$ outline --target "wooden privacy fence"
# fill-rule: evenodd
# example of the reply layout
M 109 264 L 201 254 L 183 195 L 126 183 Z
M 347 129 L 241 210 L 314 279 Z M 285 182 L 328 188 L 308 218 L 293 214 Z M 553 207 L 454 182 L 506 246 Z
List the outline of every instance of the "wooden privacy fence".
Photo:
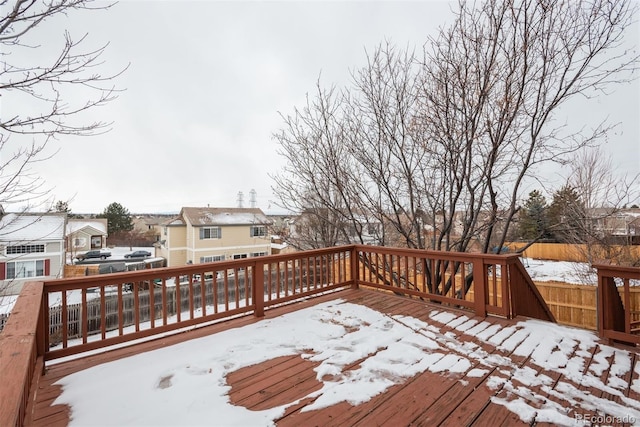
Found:
M 534 282 L 536 286 L 558 323 L 593 330 L 597 330 L 597 322 L 596 311 L 597 307 L 596 300 L 597 286 L 583 285 L 576 285 L 557 282 Z M 640 300 L 640 293 L 636 293 L 636 297 Z
M 551 243 L 534 243 L 523 252 L 522 256 L 529 258 L 548 260 L 576 262 L 588 262 L 585 256 L 588 250 L 587 245 L 577 244 Z M 632 246 L 611 245 L 608 249 L 615 254 L 624 254 L 624 256 L 633 258 L 640 259 L 640 246 L 636 245 Z M 609 259 L 608 254 L 602 249 L 593 246 L 591 249 L 594 259 Z M 513 252 L 529 244 L 525 242 L 509 242 L 504 245 L 509 248 L 509 252 Z

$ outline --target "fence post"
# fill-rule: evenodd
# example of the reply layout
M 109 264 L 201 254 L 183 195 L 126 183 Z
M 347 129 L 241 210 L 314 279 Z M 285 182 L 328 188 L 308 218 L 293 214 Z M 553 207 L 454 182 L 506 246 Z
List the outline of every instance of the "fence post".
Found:
M 252 281 L 252 295 L 254 307 L 254 313 L 255 317 L 264 317 L 264 264 L 260 262 L 255 262 L 252 267 L 253 268 Z
M 482 317 L 486 317 L 487 313 L 486 307 L 487 299 L 486 284 L 487 286 L 487 270 L 485 267 L 483 258 L 478 258 L 473 261 L 473 271 L 474 293 L 475 314 Z
M 353 245 L 351 249 L 350 256 L 351 260 L 350 265 L 351 269 L 351 273 L 352 289 L 359 289 L 359 270 L 360 272 L 357 246 Z

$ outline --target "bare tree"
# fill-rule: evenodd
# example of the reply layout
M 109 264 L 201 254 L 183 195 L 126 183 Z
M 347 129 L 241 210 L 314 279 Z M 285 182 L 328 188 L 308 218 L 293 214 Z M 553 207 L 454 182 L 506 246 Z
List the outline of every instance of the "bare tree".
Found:
M 321 176 L 332 176 L 336 167 L 354 180 L 326 180 L 338 194 L 354 193 L 339 199 L 341 204 L 327 203 L 341 211 L 355 205 L 359 210 L 369 206 L 378 211 L 404 235 L 410 247 L 424 247 L 423 225 L 430 225 L 431 247 L 466 251 L 474 242 L 485 253 L 494 244 L 501 245 L 518 208 L 524 182 L 542 163 L 567 161 L 569 155 L 584 146 L 595 143 L 609 128 L 604 126 L 571 134 L 555 121 L 558 109 L 574 96 L 590 96 L 625 78 L 624 72 L 635 69 L 637 58 L 619 50 L 624 31 L 631 22 L 633 11 L 629 2 L 557 2 L 521 1 L 516 3 L 491 0 L 477 7 L 461 1 L 455 23 L 427 43 L 419 74 L 412 54 L 398 51 L 388 44 L 380 46 L 369 59 L 368 66 L 354 74 L 354 88 L 337 97 L 335 108 L 297 123 L 297 134 L 285 129 L 279 137 L 280 143 L 286 136 L 291 177 L 296 177 L 299 185 L 312 184 Z M 307 136 L 310 131 L 319 136 L 318 129 L 335 132 L 330 150 L 320 150 Z M 314 159 L 335 154 L 333 166 L 315 160 L 316 170 L 305 169 L 303 177 L 295 163 L 312 155 Z M 312 185 L 308 190 L 318 196 Z
M 626 223 L 635 218 L 624 214 L 624 207 L 631 201 L 640 197 L 638 186 L 640 174 L 634 176 L 620 175 L 615 172 L 610 157 L 599 148 L 594 148 L 576 153 L 571 164 L 568 182 L 581 196 L 582 205 L 579 209 L 582 214 L 568 234 L 570 242 L 576 244 L 576 247 L 589 264 L 606 259 L 618 264 L 636 266 L 640 265 L 640 258 L 634 257 L 629 249 Z
M 108 9 L 113 5 L 104 3 L 94 6 L 92 0 L 50 0 L 46 1 L 8 0 L 2 2 L 2 12 L 0 16 L 0 43 L 2 47 L 2 63 L 0 71 L 0 90 L 3 100 L 3 114 L 0 120 L 0 150 L 3 160 L 0 164 L 0 203 L 5 204 L 25 203 L 48 193 L 40 178 L 31 171 L 30 167 L 34 162 L 46 160 L 45 148 L 50 141 L 65 135 L 93 135 L 108 131 L 111 123 L 91 120 L 87 123 L 84 113 L 105 104 L 116 97 L 117 91 L 113 85 L 113 79 L 123 71 L 105 76 L 98 71 L 102 64 L 102 56 L 107 46 L 85 49 L 87 35 L 74 39 L 67 30 L 62 33 L 59 40 L 37 40 L 39 30 L 48 21 L 61 18 L 78 10 Z M 64 96 L 73 87 L 74 92 L 80 96 Z
M 570 154 L 587 145 L 596 143 L 609 128 L 601 125 L 590 131 L 583 130 L 572 134 L 555 121 L 559 108 L 574 96 L 591 96 L 623 78 L 625 72 L 635 68 L 637 58 L 619 50 L 625 28 L 631 23 L 633 10 L 628 2 L 593 1 L 551 2 L 530 1 L 508 2 L 495 0 L 485 2 L 477 9 L 461 1 L 457 22 L 447 30 L 443 30 L 424 56 L 424 109 L 420 117 L 429 145 L 427 149 L 437 157 L 448 172 L 443 200 L 453 201 L 447 205 L 436 203 L 435 210 L 444 207 L 445 223 L 452 223 L 457 212 L 461 212 L 459 232 L 446 234 L 449 240 L 458 240 L 452 249 L 466 250 L 475 238 L 484 252 L 503 245 L 522 198 L 523 185 L 546 161 L 565 162 Z
M 43 37 L 42 29 L 49 22 L 59 20 L 83 10 L 109 9 L 113 4 L 83 0 L 2 0 L 0 4 L 0 94 L 3 108 L 0 122 L 0 208 L 12 206 L 14 211 L 33 211 L 48 212 L 54 210 L 53 200 L 49 198 L 50 192 L 41 178 L 33 171 L 32 166 L 37 162 L 48 160 L 52 156 L 46 149 L 50 141 L 69 136 L 85 136 L 99 134 L 109 130 L 111 123 L 87 119 L 86 113 L 109 102 L 115 98 L 118 91 L 113 85 L 113 79 L 125 70 L 103 76 L 99 71 L 103 64 L 102 58 L 107 45 L 96 48 L 87 47 L 88 42 L 86 34 L 74 39 L 68 31 L 62 31 L 59 39 Z M 0 281 L 0 294 L 6 286 L 6 281 Z M 22 242 L 27 245 L 33 242 Z
M 318 85 L 318 98 L 285 120 L 286 126 L 276 137 L 288 162 L 287 171 L 276 179 L 276 192 L 285 208 L 300 212 L 311 206 L 321 208 L 315 212 L 334 225 L 357 223 L 361 214 L 382 224 L 381 242 L 442 250 L 488 252 L 503 245 L 517 216 L 527 181 L 535 178 L 540 166 L 549 162 L 567 162 L 573 153 L 588 145 L 596 145 L 612 126 L 604 124 L 574 132 L 558 120 L 559 109 L 572 99 L 595 97 L 613 84 L 629 80 L 631 71 L 637 70 L 638 57 L 621 48 L 625 31 L 631 23 L 635 9 L 629 1 L 587 1 L 491 0 L 479 3 L 460 2 L 454 23 L 426 42 L 421 60 L 385 42 L 370 57 L 367 66 L 353 73 L 353 85 L 336 96 L 335 89 L 325 91 Z
M 296 222 L 294 233 L 289 238 L 289 243 L 300 249 L 326 247 L 351 241 L 350 230 L 356 227 L 355 237 L 359 236 L 362 243 L 361 222 L 355 220 L 365 214 L 359 209 L 361 205 L 357 189 L 360 184 L 357 165 L 349 155 L 348 145 L 344 144 L 345 133 L 343 108 L 345 104 L 345 98 L 333 89 L 323 90 L 318 83 L 316 98 L 307 100 L 307 104 L 302 110 L 296 109 L 293 116 L 284 117 L 286 128 L 274 136 L 282 147 L 280 153 L 288 159 L 288 165 L 282 172 L 273 177 L 277 185 L 274 189 L 275 195 L 280 199 L 282 208 L 301 213 L 300 218 Z

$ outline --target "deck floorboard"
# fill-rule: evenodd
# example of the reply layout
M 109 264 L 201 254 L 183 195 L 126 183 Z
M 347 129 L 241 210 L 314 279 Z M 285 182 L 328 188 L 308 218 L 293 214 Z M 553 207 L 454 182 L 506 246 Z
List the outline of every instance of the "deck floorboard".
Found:
M 304 396 L 323 387 L 313 369 L 319 364 L 299 355 L 278 357 L 258 365 L 245 367 L 226 376 L 231 389 L 229 395 L 231 403 L 255 410 L 268 409 L 304 398 L 288 408 L 276 422 L 278 426 L 380 426 L 384 425 L 499 426 L 531 425 L 495 400 L 512 398 L 512 391 L 495 384 L 497 378 L 510 381 L 513 386 L 523 385 L 513 375 L 513 371 L 484 365 L 481 358 L 477 359 L 466 372 L 425 372 L 406 379 L 402 384 L 395 385 L 366 402 L 355 404 L 344 402 L 318 410 L 307 410 L 316 398 Z M 531 355 L 512 354 L 503 343 L 517 343 L 525 338 L 517 325 L 520 319 L 508 320 L 497 317 L 477 318 L 466 311 L 377 291 L 350 289 L 265 311 L 265 318 L 271 318 L 339 298 L 351 303 L 363 305 L 402 322 L 402 316 L 408 316 L 434 326 L 440 336 L 451 340 L 446 357 L 460 356 L 471 347 L 488 358 L 508 358 L 513 369 L 527 369 L 532 375 L 549 377 L 551 388 L 530 387 L 532 392 L 561 405 L 556 388 L 560 383 L 567 383 L 582 391 L 621 404 L 625 398 L 638 399 L 638 394 L 630 384 L 639 380 L 640 370 L 634 369 L 640 358 L 635 350 L 627 347 L 621 351 L 631 352 L 632 367 L 627 375 L 613 379 L 628 382 L 624 398 L 576 382 L 556 371 L 550 372 L 533 363 Z M 67 405 L 53 405 L 62 390 L 55 383 L 65 376 L 99 364 L 260 321 L 252 316 L 246 316 L 190 331 L 80 358 L 47 365 L 44 374 L 34 382 L 25 424 L 29 426 L 67 426 L 73 413 Z M 595 349 L 585 360 L 584 373 L 588 372 L 591 364 L 603 362 Z M 600 379 L 605 385 L 610 378 L 614 354 L 608 358 L 609 366 L 601 372 Z M 357 370 L 361 360 L 343 369 Z M 457 348 L 454 342 L 464 343 L 465 349 Z M 568 407 L 568 417 L 576 416 Z M 542 420 L 536 426 L 550 425 Z

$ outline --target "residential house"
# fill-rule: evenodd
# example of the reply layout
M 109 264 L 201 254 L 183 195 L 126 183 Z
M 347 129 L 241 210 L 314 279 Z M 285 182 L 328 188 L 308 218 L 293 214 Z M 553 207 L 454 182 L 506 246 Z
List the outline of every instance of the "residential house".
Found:
M 94 249 L 99 249 L 106 246 L 107 230 L 107 219 L 74 219 L 70 218 L 67 222 L 66 231 L 67 250 L 71 252 L 72 255 Z
M 611 244 L 619 244 L 623 245 L 634 244 L 640 244 L 640 209 L 636 208 L 595 208 L 588 210 L 587 214 L 591 221 L 595 233 L 600 239 L 608 241 Z
M 160 237 L 156 254 L 166 259 L 168 267 L 183 265 L 270 255 L 271 240 L 267 230 L 269 221 L 265 214 L 259 208 L 221 208 L 199 207 L 183 207 L 178 216 L 158 226 Z
M 67 219 L 66 213 L 20 213 L 22 214 L 9 213 L 2 216 L 0 220 L 0 294 L 18 294 L 25 282 L 42 279 L 61 277 L 66 256 L 65 241 L 65 234 Z
M 176 216 L 174 214 L 137 214 L 132 216 L 133 230 L 140 235 L 152 242 L 156 242 L 160 240 L 160 235 L 157 231 L 162 230 L 160 226 Z
M 381 238 L 383 229 L 382 223 L 371 215 L 349 212 L 341 213 L 325 208 L 309 208 L 304 210 L 298 215 L 289 217 L 285 231 L 281 234 L 286 242 L 298 249 L 305 250 L 355 243 L 370 245 L 379 245 L 383 243 Z

